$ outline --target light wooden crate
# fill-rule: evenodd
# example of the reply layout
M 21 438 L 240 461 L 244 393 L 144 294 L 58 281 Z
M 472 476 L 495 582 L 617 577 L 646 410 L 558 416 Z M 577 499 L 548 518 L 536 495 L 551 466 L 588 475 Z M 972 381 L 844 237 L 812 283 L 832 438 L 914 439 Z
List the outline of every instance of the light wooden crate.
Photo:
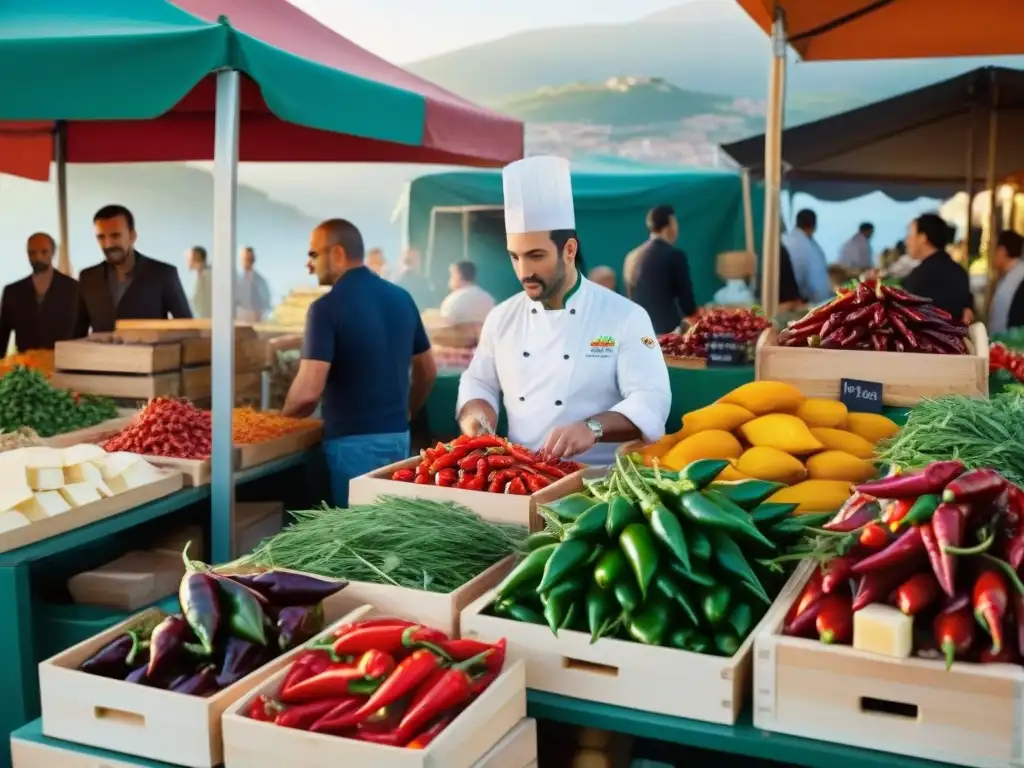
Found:
M 47 539 L 119 514 L 168 495 L 183 488 L 183 476 L 177 472 L 168 472 L 165 476 L 155 481 L 110 497 L 102 499 L 32 523 L 0 533 L 0 553 L 14 550 L 42 540 Z
M 390 479 L 394 472 L 401 469 L 417 467 L 421 459 L 416 456 L 352 479 L 349 484 L 349 506 L 372 503 L 380 496 L 412 497 L 447 502 L 455 502 L 474 512 L 483 519 L 492 522 L 528 526 L 531 531 L 543 530 L 544 521 L 537 513 L 537 507 L 579 491 L 583 488 L 583 470 L 571 474 L 553 483 L 539 492 L 526 496 L 509 495 L 394 481 Z
M 152 608 L 39 664 L 39 675 L 43 733 L 48 737 L 192 768 L 212 768 L 224 762 L 221 716 L 230 706 L 279 671 L 283 672 L 303 649 L 299 647 L 274 659 L 236 683 L 207 698 L 176 693 L 81 672 L 76 667 L 113 639 L 143 621 L 164 613 Z M 323 638 L 331 633 L 333 625 L 316 637 Z
M 118 408 L 118 417 L 99 423 L 93 426 L 43 439 L 43 444 L 55 448 L 62 448 L 85 443 L 97 443 L 105 440 L 120 432 L 132 423 L 138 412 L 133 409 Z
M 240 457 L 239 469 L 244 469 L 260 465 L 289 455 L 307 450 L 320 443 L 323 435 L 323 426 L 321 422 L 316 426 L 290 433 L 269 441 L 239 445 Z
M 211 397 L 212 377 L 212 372 L 209 365 L 181 369 L 181 396 L 193 400 L 198 400 Z
M 12 734 L 10 741 L 12 768 L 139 768 L 140 764 L 137 760 L 129 756 L 118 757 L 107 753 L 76 751 L 72 745 L 60 746 L 54 743 L 42 743 L 18 738 L 17 734 Z M 168 764 L 147 761 L 147 768 L 157 768 Z
M 133 551 L 92 570 L 81 572 L 68 579 L 67 587 L 73 601 L 78 604 L 99 606 L 127 613 L 137 611 L 164 598 L 177 593 L 180 582 L 185 573 L 185 568 L 180 551 L 174 553 L 149 551 Z
M 152 331 L 177 332 L 188 331 L 197 332 L 201 335 L 209 336 L 212 332 L 212 320 L 208 318 L 194 318 L 190 319 L 170 319 L 158 320 L 136 319 L 123 319 L 116 321 L 115 332 L 119 333 L 125 331 Z M 236 338 L 243 336 L 255 337 L 256 332 L 251 324 L 235 321 Z
M 647 645 L 618 639 L 603 638 L 592 644 L 589 633 L 561 629 L 556 638 L 548 627 L 483 614 L 494 600 L 494 591 L 490 592 L 463 610 L 461 622 L 463 635 L 491 642 L 506 638 L 510 655 L 527 661 L 527 686 L 531 689 L 648 712 L 730 725 L 736 722 L 750 689 L 754 635 L 795 598 L 801 580 L 795 574 L 784 587 L 771 608 L 733 656 L 728 658 Z
M 663 355 L 664 362 L 668 368 L 673 368 L 691 370 L 703 370 L 707 368 L 707 363 L 706 359 L 698 357 L 681 357 L 669 355 Z
M 52 374 L 50 382 L 57 389 L 67 389 L 80 394 L 98 395 L 125 400 L 146 400 L 160 396 L 177 397 L 181 394 L 181 377 L 178 370 L 170 372 L 145 375 L 86 373 L 71 373 L 64 371 L 57 371 Z
M 855 379 L 883 384 L 883 403 L 888 406 L 911 407 L 923 399 L 950 395 L 987 397 L 989 371 L 987 334 L 984 325 L 976 323 L 969 328 L 968 355 L 948 355 L 825 349 L 806 347 L 784 347 L 777 344 L 777 331 L 773 328 L 766 329 L 759 338 L 756 348 L 756 379 L 783 381 L 796 385 L 807 397 L 839 399 L 841 379 Z
M 276 695 L 287 670 L 282 669 L 264 680 L 226 710 L 223 717 L 224 768 L 322 768 L 327 765 L 366 768 L 471 768 L 526 716 L 525 670 L 523 662 L 507 662 L 502 673 L 483 694 L 472 703 L 424 750 L 412 750 L 378 745 L 346 738 L 285 728 L 270 723 L 253 720 L 244 715 L 253 698 L 261 694 Z M 349 623 L 371 616 L 375 610 L 369 606 L 365 606 L 349 614 L 338 623 Z
M 472 768 L 529 768 L 536 766 L 538 752 L 536 719 L 526 718 L 518 723 L 506 736 L 475 764 Z
M 211 483 L 211 459 L 186 459 L 144 454 L 138 454 L 144 459 L 155 466 L 179 472 L 183 475 L 185 488 L 205 485 Z M 239 467 L 239 452 L 236 446 L 233 452 L 233 457 L 235 472 Z
M 265 363 L 266 351 L 266 343 L 252 333 L 253 329 L 246 327 L 237 327 L 235 343 L 235 363 L 236 370 L 245 370 L 262 367 Z M 202 334 L 197 331 L 194 336 L 182 341 L 181 366 L 209 365 L 212 359 L 212 340 L 208 334 Z
M 114 341 L 114 334 L 95 334 L 85 339 L 58 341 L 55 347 L 54 366 L 59 371 L 139 374 L 157 373 L 176 370 L 181 366 L 181 343 L 163 343 L 151 344 Z
M 977 768 L 1017 768 L 1024 765 L 1024 715 L 1020 706 L 1024 695 L 1024 668 L 1010 664 L 978 664 L 957 662 L 946 672 L 944 662 L 914 658 L 901 660 L 804 639 L 780 635 L 788 605 L 758 627 L 755 640 L 754 727 L 764 730 Z M 801 588 L 812 571 L 802 573 Z

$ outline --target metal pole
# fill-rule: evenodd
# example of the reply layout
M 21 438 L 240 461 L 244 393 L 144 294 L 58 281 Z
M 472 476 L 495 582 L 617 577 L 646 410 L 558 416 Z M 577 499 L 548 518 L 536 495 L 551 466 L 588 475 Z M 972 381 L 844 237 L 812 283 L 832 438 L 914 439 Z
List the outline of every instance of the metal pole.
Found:
M 971 251 L 971 236 L 973 225 L 972 212 L 975 193 L 975 181 L 976 177 L 975 168 L 975 151 L 976 139 L 975 134 L 976 110 L 973 104 L 969 116 L 967 140 L 965 190 L 966 195 L 965 232 L 965 251 L 969 259 Z
M 985 251 L 988 277 L 985 298 L 985 310 L 986 316 L 994 294 L 998 277 L 994 257 L 994 251 L 998 235 L 997 212 L 998 183 L 996 176 L 998 140 L 998 94 L 995 90 L 996 86 L 994 82 L 989 109 L 988 153 L 986 175 L 986 184 L 989 190 L 990 200 L 990 206 L 988 220 L 988 233 Z
M 235 279 L 237 195 L 237 172 L 239 148 L 240 101 L 240 74 L 233 70 L 221 70 L 216 75 L 216 108 L 214 162 L 213 239 L 212 367 L 211 548 L 211 558 L 214 563 L 228 562 L 233 555 L 234 458 L 232 432 L 232 413 L 234 405 Z
M 463 211 L 462 218 L 462 229 L 463 251 L 463 260 L 469 260 L 470 227 L 470 215 L 469 211 Z
M 778 8 L 772 30 L 772 55 L 769 78 L 769 88 L 766 121 L 765 160 L 765 180 L 764 233 L 762 259 L 761 303 L 766 317 L 770 318 L 775 315 L 778 305 L 781 176 L 782 168 L 782 133 L 786 68 L 786 34 L 784 12 Z
M 57 121 L 54 139 L 54 157 L 56 168 L 57 186 L 58 222 L 59 227 L 58 236 L 58 269 L 61 273 L 71 276 L 68 215 L 67 164 L 67 127 L 65 121 Z

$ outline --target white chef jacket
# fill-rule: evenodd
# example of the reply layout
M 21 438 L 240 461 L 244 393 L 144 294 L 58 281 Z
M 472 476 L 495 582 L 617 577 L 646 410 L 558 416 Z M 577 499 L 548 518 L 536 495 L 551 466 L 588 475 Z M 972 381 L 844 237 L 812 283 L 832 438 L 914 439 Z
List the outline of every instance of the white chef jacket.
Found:
M 538 451 L 554 427 L 581 421 L 608 410 L 623 414 L 640 429 L 646 442 L 662 438 L 672 401 L 668 373 L 649 315 L 639 305 L 580 276 L 577 287 L 567 295 L 563 310 L 550 310 L 521 292 L 497 306 L 486 319 L 472 362 L 461 377 L 456 414 L 471 400 L 481 399 L 498 411 L 501 395 L 507 414 L 510 440 Z M 613 464 L 616 444 L 602 442 L 577 459 L 589 465 Z

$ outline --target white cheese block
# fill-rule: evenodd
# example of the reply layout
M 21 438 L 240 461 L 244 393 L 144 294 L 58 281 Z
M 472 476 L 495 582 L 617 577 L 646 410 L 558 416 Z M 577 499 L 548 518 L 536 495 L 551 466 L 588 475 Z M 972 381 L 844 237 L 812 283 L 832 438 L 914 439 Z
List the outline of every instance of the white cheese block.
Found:
M 108 482 L 124 473 L 130 468 L 144 461 L 141 457 L 136 454 L 125 452 L 114 452 L 106 456 L 100 464 L 103 479 Z
M 156 481 L 163 477 L 163 472 L 144 460 L 140 460 L 132 465 L 125 471 L 107 480 L 108 485 L 115 495 Z
M 60 494 L 68 503 L 72 507 L 80 507 L 95 502 L 100 501 L 101 497 L 96 487 L 88 483 L 74 483 L 60 488 Z
M 21 512 L 30 522 L 38 522 L 65 512 L 69 511 L 72 507 L 58 491 L 44 491 L 34 494 L 32 499 L 19 506 L 17 511 Z
M 10 510 L 8 511 L 0 512 L 0 534 L 19 528 L 27 526 L 31 523 L 26 516 L 17 511 Z
M 101 461 L 105 459 L 107 454 L 99 445 L 84 443 L 64 448 L 62 452 L 62 461 L 65 468 L 87 462 Z
M 907 658 L 912 654 L 913 640 L 913 617 L 906 615 L 894 607 L 880 604 L 872 604 L 854 613 L 853 647 L 858 650 L 899 659 Z
M 56 491 L 65 485 L 64 472 L 62 468 L 46 468 L 26 467 L 26 473 L 29 486 L 35 491 Z
M 104 480 L 100 466 L 95 463 L 87 461 L 64 468 L 65 484 L 85 483 L 95 488 L 101 497 L 109 498 L 114 494 Z
M 24 466 L 31 469 L 62 469 L 64 465 L 63 457 L 60 450 L 44 446 L 34 446 L 21 449 L 18 452 L 21 456 Z
M 19 465 L 0 465 L 0 513 L 11 510 L 32 498 L 33 493 L 28 483 L 25 468 Z

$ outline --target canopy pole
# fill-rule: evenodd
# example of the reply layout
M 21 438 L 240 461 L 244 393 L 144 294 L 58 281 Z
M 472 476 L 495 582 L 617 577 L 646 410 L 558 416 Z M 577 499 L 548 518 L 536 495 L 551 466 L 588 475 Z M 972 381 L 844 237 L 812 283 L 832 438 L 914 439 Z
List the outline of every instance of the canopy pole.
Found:
M 213 249 L 212 279 L 213 285 L 211 333 L 212 337 L 212 439 L 211 474 L 211 558 L 214 563 L 228 562 L 233 555 L 234 470 L 232 424 L 232 413 L 234 405 L 235 278 L 237 198 L 240 110 L 240 74 L 233 70 L 220 70 L 216 76 L 216 110 L 214 144 Z
M 750 173 L 748 169 L 744 168 L 741 172 L 742 198 L 744 223 L 745 250 L 752 253 L 755 252 L 754 236 L 755 238 L 752 204 L 752 189 Z
M 988 236 L 985 249 L 988 279 L 986 286 L 986 301 L 985 308 L 986 316 L 992 300 L 998 278 L 995 262 L 994 255 L 998 234 L 998 213 L 997 202 L 998 194 L 996 174 L 998 141 L 998 95 L 997 86 L 993 79 L 989 110 L 989 115 L 986 180 L 986 184 L 990 195 L 990 204 L 988 220 Z
M 965 252 L 969 263 L 973 222 L 972 213 L 975 194 L 975 181 L 976 177 L 975 170 L 976 135 L 975 126 L 977 116 L 975 107 L 972 105 L 969 117 L 967 136 L 965 191 L 967 197 L 965 219 Z
M 462 214 L 462 222 L 463 260 L 467 261 L 470 260 L 469 254 L 470 234 L 470 211 L 464 210 Z
M 778 308 L 781 208 L 782 134 L 785 89 L 787 40 L 784 11 L 778 8 L 772 30 L 772 57 L 770 65 L 766 125 L 764 173 L 765 193 L 762 265 L 761 303 L 766 317 L 773 318 Z
M 67 163 L 67 127 L 65 121 L 57 121 L 54 138 L 54 157 L 56 168 L 56 183 L 58 214 L 58 270 L 65 275 L 72 276 L 70 258 L 68 212 Z

